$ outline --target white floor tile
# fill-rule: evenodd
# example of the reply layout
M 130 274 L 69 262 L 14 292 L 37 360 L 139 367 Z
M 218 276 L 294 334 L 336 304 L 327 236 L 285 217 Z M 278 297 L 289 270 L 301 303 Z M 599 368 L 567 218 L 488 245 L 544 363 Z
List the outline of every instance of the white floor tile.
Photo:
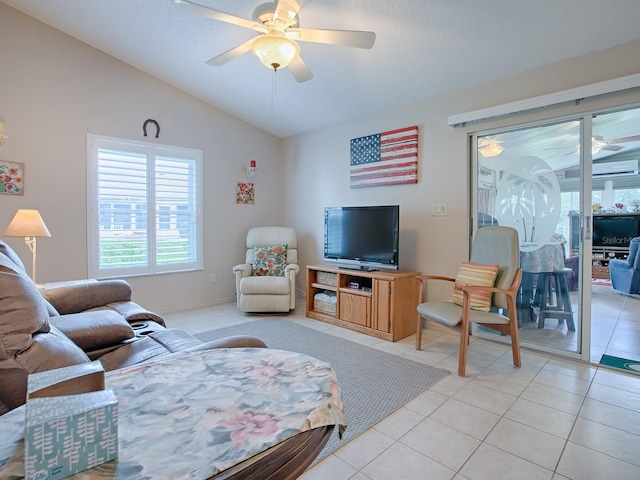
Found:
M 638 410 L 638 405 L 640 405 L 640 395 L 616 388 L 596 383 L 593 383 L 590 388 L 587 397 L 607 403 L 634 410 Z
M 524 479 L 531 480 L 551 480 L 553 472 L 509 453 L 487 444 L 483 443 L 476 451 L 460 471 L 461 475 L 470 480 Z
M 529 381 L 511 373 L 499 372 L 488 368 L 473 379 L 473 383 L 479 384 L 492 389 L 515 396 L 520 395 L 528 385 Z
M 325 480 L 329 479 L 336 480 L 347 480 L 357 473 L 357 469 L 351 466 L 347 463 L 334 455 L 330 455 L 312 468 L 306 471 L 300 478 L 302 480 Z
M 570 437 L 570 441 L 613 457 L 640 467 L 640 456 L 637 455 L 640 450 L 640 436 L 619 430 L 609 426 L 579 417 L 576 422 Z
M 417 425 L 400 439 L 401 442 L 451 469 L 455 471 L 459 470 L 476 449 L 480 445 L 481 441 L 443 424 L 430 419 L 426 419 Z
M 637 480 L 640 476 L 640 468 L 634 465 L 619 460 L 599 452 L 584 447 L 571 442 L 569 442 L 565 448 L 564 452 L 557 469 L 558 473 L 573 480 L 600 480 L 605 479 L 628 480 Z
M 584 397 L 580 395 L 575 394 L 547 386 L 535 383 L 531 383 L 522 393 L 521 398 L 550 407 L 555 408 L 576 416 L 580 408 Z
M 429 389 L 424 392 L 406 404 L 405 408 L 412 410 L 424 416 L 428 416 L 441 405 L 448 400 L 448 396 Z
M 469 404 L 499 415 L 503 415 L 513 403 L 516 399 L 516 396 L 506 394 L 484 386 L 470 382 L 452 396 L 454 398 Z
M 562 438 L 567 440 L 577 416 L 563 412 L 559 410 L 523 399 L 518 399 L 510 408 L 506 413 L 504 417 Z
M 377 457 L 385 450 L 391 446 L 395 441 L 394 439 L 385 435 L 374 429 L 370 429 L 350 442 L 344 447 L 339 449 L 334 455 L 358 470 L 361 469 Z
M 532 382 L 548 386 L 579 395 L 584 396 L 587 392 L 591 383 L 586 380 L 582 380 L 573 376 L 566 375 L 558 372 L 542 369 L 533 380 Z
M 362 471 L 365 475 L 373 480 L 414 480 L 418 479 L 441 480 L 448 480 L 452 478 L 456 472 L 420 453 L 403 444 L 398 442 L 385 451 L 378 457 L 366 466 Z M 333 479 L 329 475 L 326 479 Z
M 488 436 L 485 441 L 487 443 L 538 465 L 551 471 L 555 470 L 556 465 L 564 447 L 565 440 L 529 426 L 514 421 L 506 418 L 502 418 Z
M 382 421 L 375 425 L 374 429 L 395 440 L 397 440 L 423 420 L 424 420 L 425 416 L 407 408 L 401 408 Z
M 483 409 L 452 398 L 451 398 L 431 414 L 429 418 L 467 434 L 475 438 L 483 440 L 500 420 L 500 416 L 487 411 Z
M 611 404 L 598 401 L 593 399 L 587 398 L 584 402 L 579 414 L 580 417 L 616 428 L 636 435 L 640 435 L 640 412 L 636 410 L 632 410 L 616 406 Z

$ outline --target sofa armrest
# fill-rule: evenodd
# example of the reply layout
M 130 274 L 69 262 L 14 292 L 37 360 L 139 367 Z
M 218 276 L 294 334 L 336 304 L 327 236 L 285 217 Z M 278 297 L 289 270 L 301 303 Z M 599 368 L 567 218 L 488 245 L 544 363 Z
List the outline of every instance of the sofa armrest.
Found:
M 117 302 L 131 301 L 131 287 L 126 281 L 117 279 L 100 281 L 91 279 L 42 284 L 38 286 L 43 297 L 50 302 L 61 315 L 76 313 Z
M 166 324 L 163 318 L 155 313 L 148 310 L 133 301 L 127 301 L 125 302 L 117 302 L 109 304 L 106 306 L 114 310 L 124 317 L 129 323 L 148 320 L 155 322 L 166 328 Z
M 181 351 L 182 353 L 187 352 L 200 351 L 212 349 L 227 348 L 269 348 L 262 340 L 254 337 L 242 335 L 234 336 L 225 337 L 207 342 Z
M 135 337 L 135 332 L 126 320 L 119 314 L 112 310 L 96 310 L 79 313 L 63 315 L 51 318 L 50 322 L 61 331 L 72 341 L 86 352 L 108 346 L 120 343 Z

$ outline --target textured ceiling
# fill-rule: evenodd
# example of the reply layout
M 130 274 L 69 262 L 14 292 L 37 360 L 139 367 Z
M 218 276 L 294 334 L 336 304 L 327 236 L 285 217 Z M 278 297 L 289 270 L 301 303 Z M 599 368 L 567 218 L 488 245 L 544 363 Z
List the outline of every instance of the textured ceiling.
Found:
M 472 0 L 306 0 L 299 13 L 301 27 L 375 31 L 378 37 L 371 51 L 301 42 L 301 55 L 316 77 L 299 85 L 287 70 L 279 71 L 275 78 L 275 98 L 272 94 L 273 74 L 250 52 L 223 66 L 211 67 L 204 62 L 255 35 L 251 30 L 178 11 L 169 0 L 1 0 L 7 4 L 133 66 L 279 137 L 286 137 L 542 66 L 635 40 L 640 39 L 640 5 L 638 0 Z M 204 5 L 249 19 L 262 0 L 193 0 Z

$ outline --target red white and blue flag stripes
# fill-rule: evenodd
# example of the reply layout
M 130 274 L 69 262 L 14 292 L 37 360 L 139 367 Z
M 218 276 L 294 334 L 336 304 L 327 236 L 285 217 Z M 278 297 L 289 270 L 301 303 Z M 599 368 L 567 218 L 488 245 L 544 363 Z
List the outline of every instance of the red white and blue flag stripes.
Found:
M 356 188 L 389 185 L 417 183 L 418 149 L 418 126 L 414 126 L 362 137 L 350 140 L 350 188 Z

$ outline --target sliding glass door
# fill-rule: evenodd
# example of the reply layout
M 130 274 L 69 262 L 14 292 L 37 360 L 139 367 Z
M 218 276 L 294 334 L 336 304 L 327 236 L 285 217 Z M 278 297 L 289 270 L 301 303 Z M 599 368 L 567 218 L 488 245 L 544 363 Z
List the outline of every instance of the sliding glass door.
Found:
M 582 325 L 579 272 L 580 244 L 570 238 L 579 239 L 579 214 L 581 207 L 580 189 L 568 193 L 561 186 L 565 172 L 577 171 L 576 180 L 580 182 L 580 158 L 578 147 L 583 127 L 579 119 L 477 136 L 475 160 L 477 164 L 476 197 L 476 229 L 494 224 L 514 227 L 518 230 L 523 281 L 518 296 L 518 307 L 521 344 L 553 352 L 560 351 L 578 357 L 582 351 Z M 480 335 L 492 335 L 479 327 L 476 333 Z
M 538 349 L 598 362 L 606 355 L 640 361 L 640 270 L 635 278 L 634 265 L 640 267 L 640 259 L 635 263 L 633 238 L 640 237 L 640 178 L 637 173 L 640 154 L 640 108 L 629 108 L 624 110 L 594 114 L 556 122 L 482 133 L 473 136 L 472 162 L 476 173 L 473 180 L 473 231 L 494 224 L 517 228 L 520 238 L 523 279 L 518 298 L 521 344 Z M 475 327 L 474 334 L 492 336 L 491 332 Z
M 592 122 L 593 181 L 592 186 L 593 240 L 591 324 L 591 339 L 590 360 L 596 363 L 602 362 L 612 366 L 631 365 L 634 370 L 640 370 L 640 298 L 638 294 L 640 286 L 640 258 L 636 263 L 632 238 L 640 236 L 640 179 L 638 172 L 640 153 L 640 107 L 614 112 L 594 115 Z

